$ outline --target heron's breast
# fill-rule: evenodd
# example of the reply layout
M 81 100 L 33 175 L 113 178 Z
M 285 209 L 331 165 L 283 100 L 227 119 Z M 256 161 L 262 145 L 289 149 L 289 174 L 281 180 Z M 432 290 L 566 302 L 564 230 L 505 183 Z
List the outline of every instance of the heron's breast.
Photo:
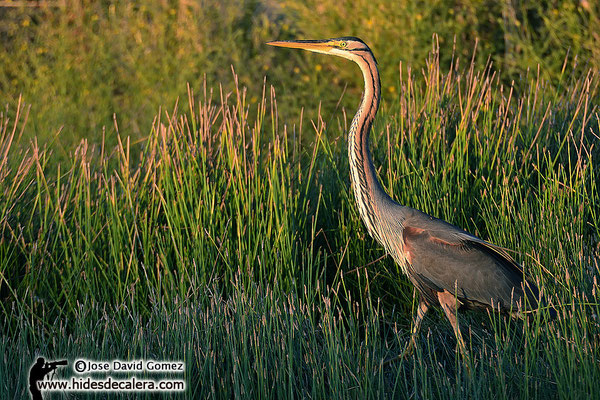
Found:
M 404 245 L 403 234 L 403 230 L 401 226 L 393 226 L 385 222 L 379 225 L 381 228 L 378 233 L 377 238 L 386 250 L 400 267 L 405 274 L 407 274 L 408 266 L 411 262 L 411 255 L 409 249 Z

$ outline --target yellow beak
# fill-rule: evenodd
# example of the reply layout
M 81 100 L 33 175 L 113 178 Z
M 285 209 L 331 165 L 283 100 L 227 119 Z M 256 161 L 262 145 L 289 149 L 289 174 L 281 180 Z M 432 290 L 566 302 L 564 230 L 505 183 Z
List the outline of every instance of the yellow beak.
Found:
M 290 40 L 288 41 L 273 41 L 265 43 L 272 46 L 282 47 L 302 49 L 315 52 L 323 53 L 327 53 L 333 48 L 331 40 Z

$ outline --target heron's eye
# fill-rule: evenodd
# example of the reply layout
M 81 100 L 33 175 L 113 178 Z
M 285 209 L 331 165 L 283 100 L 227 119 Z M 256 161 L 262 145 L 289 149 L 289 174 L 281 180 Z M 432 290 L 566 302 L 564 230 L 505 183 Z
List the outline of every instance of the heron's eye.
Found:
M 346 48 L 347 46 L 347 42 L 343 41 L 339 43 L 339 46 L 342 48 Z

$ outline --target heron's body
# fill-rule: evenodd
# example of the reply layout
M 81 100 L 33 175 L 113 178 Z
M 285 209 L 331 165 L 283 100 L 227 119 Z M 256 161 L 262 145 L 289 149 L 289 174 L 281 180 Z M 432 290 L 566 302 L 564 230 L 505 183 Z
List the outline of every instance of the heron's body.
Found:
M 536 307 L 538 302 L 538 288 L 524 279 L 521 267 L 506 251 L 444 221 L 393 201 L 380 185 L 371 157 L 369 147 L 369 133 L 380 102 L 380 83 L 376 60 L 367 45 L 360 39 L 350 37 L 315 41 L 282 41 L 268 43 L 276 46 L 298 48 L 347 58 L 357 63 L 362 71 L 365 85 L 362 101 L 349 129 L 348 148 L 351 182 L 359 212 L 370 235 L 378 241 L 395 260 L 420 293 L 421 299 L 413 330 L 413 340 L 421 321 L 430 305 L 440 305 L 451 322 L 460 345 L 464 347 L 456 318 L 456 310 L 462 306 L 478 309 L 487 308 L 508 313 L 516 313 L 527 305 L 531 308 Z

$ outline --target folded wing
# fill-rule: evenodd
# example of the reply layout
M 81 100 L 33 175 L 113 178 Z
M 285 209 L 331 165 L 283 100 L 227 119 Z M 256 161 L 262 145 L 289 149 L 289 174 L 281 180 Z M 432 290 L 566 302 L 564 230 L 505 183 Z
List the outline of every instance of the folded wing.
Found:
M 404 247 L 409 263 L 412 277 L 421 287 L 425 286 L 434 291 L 439 292 L 446 290 L 454 294 L 463 303 L 472 307 L 491 307 L 505 311 L 516 311 L 524 307 L 533 308 L 537 307 L 538 289 L 524 279 L 523 272 L 518 263 L 503 249 L 488 243 L 450 224 L 427 216 L 421 223 L 413 224 L 408 220 L 403 232 Z

